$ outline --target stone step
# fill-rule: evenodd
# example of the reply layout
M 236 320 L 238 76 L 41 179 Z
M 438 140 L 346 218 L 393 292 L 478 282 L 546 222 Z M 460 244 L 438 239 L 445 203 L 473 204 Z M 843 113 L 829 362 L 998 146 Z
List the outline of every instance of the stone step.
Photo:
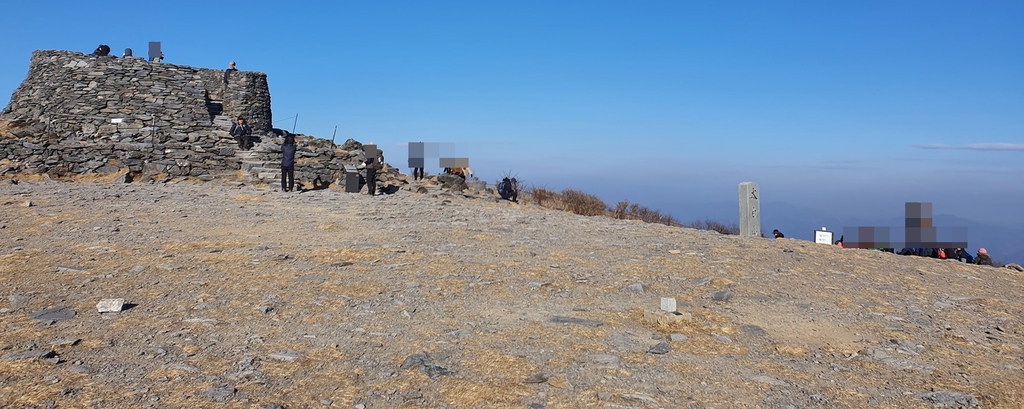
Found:
M 233 124 L 236 123 L 237 119 L 230 116 L 218 115 L 213 118 L 212 124 L 216 126 L 220 126 L 229 127 Z

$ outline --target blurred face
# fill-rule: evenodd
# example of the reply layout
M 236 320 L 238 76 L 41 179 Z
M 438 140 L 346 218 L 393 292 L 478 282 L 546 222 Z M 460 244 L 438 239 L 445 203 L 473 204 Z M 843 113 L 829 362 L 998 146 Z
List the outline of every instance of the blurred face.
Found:
M 244 123 L 244 119 L 238 119 L 237 121 L 239 125 L 242 125 Z

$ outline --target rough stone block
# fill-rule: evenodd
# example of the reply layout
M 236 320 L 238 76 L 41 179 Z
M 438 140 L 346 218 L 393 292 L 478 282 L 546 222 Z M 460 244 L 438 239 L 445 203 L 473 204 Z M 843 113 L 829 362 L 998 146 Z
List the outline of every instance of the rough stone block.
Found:
M 660 302 L 660 307 L 662 311 L 670 312 L 674 312 L 677 310 L 677 306 L 676 299 L 672 297 L 661 297 Z
M 122 310 L 125 303 L 124 299 L 119 298 L 117 299 L 103 299 L 97 303 L 97 308 L 98 312 L 102 313 L 119 312 Z

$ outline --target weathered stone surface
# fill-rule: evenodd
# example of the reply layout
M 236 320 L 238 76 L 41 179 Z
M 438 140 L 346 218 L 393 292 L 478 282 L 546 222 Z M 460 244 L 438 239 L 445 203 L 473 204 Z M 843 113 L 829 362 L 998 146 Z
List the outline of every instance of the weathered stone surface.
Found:
M 31 318 L 36 320 L 45 322 L 63 320 L 73 318 L 76 314 L 76 312 L 67 307 L 61 306 L 43 310 L 30 314 Z
M 761 233 L 760 194 L 760 190 L 757 184 L 753 182 L 742 182 L 739 186 L 740 235 L 748 237 L 760 237 Z
M 120 312 L 125 304 L 125 299 L 104 299 L 97 303 L 97 309 L 99 313 L 103 313 Z
M 597 327 L 603 325 L 603 323 L 599 321 L 584 319 L 569 317 L 555 316 L 550 319 L 551 322 L 558 323 L 562 323 L 575 324 L 593 327 Z

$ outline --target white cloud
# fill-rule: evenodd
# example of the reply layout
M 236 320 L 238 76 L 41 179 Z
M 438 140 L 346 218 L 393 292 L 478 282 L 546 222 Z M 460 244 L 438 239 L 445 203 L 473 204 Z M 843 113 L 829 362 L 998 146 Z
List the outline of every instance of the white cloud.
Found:
M 1024 144 L 998 143 L 981 143 L 979 144 L 953 145 L 935 144 L 924 144 L 912 145 L 912 147 L 920 149 L 945 150 L 967 150 L 990 151 L 1024 151 Z

